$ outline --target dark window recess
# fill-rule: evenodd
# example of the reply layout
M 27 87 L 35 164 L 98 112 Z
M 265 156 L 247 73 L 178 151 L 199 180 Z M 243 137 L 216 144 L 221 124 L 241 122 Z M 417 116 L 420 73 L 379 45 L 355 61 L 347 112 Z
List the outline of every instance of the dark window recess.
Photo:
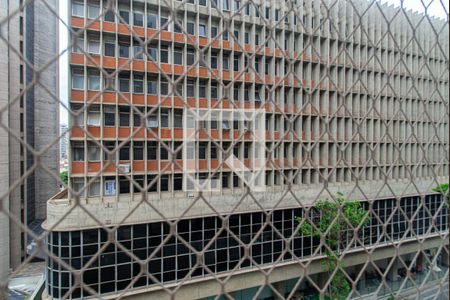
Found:
M 129 160 L 130 158 L 130 148 L 129 144 L 126 144 L 122 146 L 119 151 L 119 159 L 122 160 Z
M 116 56 L 115 49 L 115 44 L 113 43 L 105 43 L 104 48 L 105 46 L 104 51 L 104 55 L 107 56 L 114 57 Z
M 105 113 L 104 114 L 104 125 L 107 126 L 115 126 L 115 113 L 111 112 L 107 112 Z
M 119 10 L 119 14 L 121 18 L 120 22 L 122 23 L 129 24 L 129 19 L 130 13 L 127 11 Z

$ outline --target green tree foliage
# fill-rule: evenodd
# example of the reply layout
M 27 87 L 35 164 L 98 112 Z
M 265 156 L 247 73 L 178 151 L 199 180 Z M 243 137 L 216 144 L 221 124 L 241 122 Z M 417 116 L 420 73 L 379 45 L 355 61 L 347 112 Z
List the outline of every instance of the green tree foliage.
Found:
M 432 188 L 433 191 L 436 192 L 443 194 L 444 198 L 445 196 L 447 201 L 446 200 L 445 206 L 448 208 L 450 204 L 450 196 L 448 192 L 449 187 L 449 183 L 443 183 L 445 184 L 441 184 L 436 187 Z
M 323 264 L 324 270 L 328 275 L 333 277 L 327 288 L 327 293 L 324 299 L 346 299 L 351 291 L 351 286 L 341 269 L 344 267 L 340 261 L 340 251 L 345 248 L 345 244 L 347 240 L 351 240 L 356 233 L 352 228 L 356 229 L 357 227 L 362 228 L 369 224 L 370 219 L 367 212 L 359 201 L 346 201 L 342 193 L 338 193 L 338 197 L 332 201 L 328 200 L 320 200 L 310 209 L 320 215 L 316 218 L 297 217 L 296 219 L 300 226 L 300 233 L 305 236 L 322 237 L 327 247 L 324 247 L 324 251 L 327 257 Z
M 65 183 L 67 186 L 68 182 L 68 171 L 64 171 L 60 173 L 60 177 L 61 181 Z

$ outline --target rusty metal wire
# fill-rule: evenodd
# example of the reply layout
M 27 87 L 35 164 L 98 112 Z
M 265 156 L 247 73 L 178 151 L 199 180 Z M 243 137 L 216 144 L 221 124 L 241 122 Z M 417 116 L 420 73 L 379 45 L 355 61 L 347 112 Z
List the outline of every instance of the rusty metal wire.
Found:
M 419 3 L 420 14 L 402 7 L 362 0 L 264 1 L 191 0 L 177 1 L 69 1 L 69 19 L 62 18 L 54 1 L 27 0 L 0 16 L 0 44 L 25 66 L 30 77 L 19 93 L 0 105 L 0 130 L 34 159 L 0 194 L 0 215 L 37 244 L 0 282 L 0 289 L 7 290 L 8 283 L 41 254 L 46 258 L 44 296 L 50 299 L 100 298 L 193 299 L 309 299 L 392 298 L 443 299 L 448 288 L 448 193 L 442 184 L 448 184 L 449 153 L 448 8 L 443 2 Z M 68 47 L 38 67 L 9 39 L 10 24 L 36 2 L 42 3 L 48 17 L 61 21 L 60 30 L 68 32 Z M 58 105 L 69 114 L 69 128 L 44 147 L 37 149 L 6 121 L 13 107 L 36 88 L 46 91 L 51 105 Z M 12 195 L 39 169 L 64 186 L 63 191 L 48 201 L 44 233 L 36 233 L 24 219 L 10 210 Z M 40 159 L 68 135 L 69 184 L 62 182 L 58 173 Z M 69 83 L 67 102 L 40 77 L 43 72 L 56 63 L 67 64 Z M 446 19 L 431 17 L 432 10 L 445 10 Z M 46 16 L 34 15 L 44 23 Z

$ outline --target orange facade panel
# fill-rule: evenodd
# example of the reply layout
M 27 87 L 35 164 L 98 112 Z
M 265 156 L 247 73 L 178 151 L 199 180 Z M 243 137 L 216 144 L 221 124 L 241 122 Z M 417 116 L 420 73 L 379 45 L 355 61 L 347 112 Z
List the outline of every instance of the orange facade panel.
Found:
M 80 28 L 84 28 L 85 24 L 84 23 L 84 18 L 74 17 L 72 17 L 71 20 L 71 26 L 74 27 Z
M 76 102 L 84 102 L 84 91 L 78 90 L 71 90 L 71 99 L 69 100 Z
M 73 138 L 84 138 L 85 134 L 82 128 L 74 126 L 71 129 L 71 133 L 70 137 Z
M 84 65 L 84 54 L 78 53 L 72 53 L 71 56 L 71 63 L 73 64 L 80 65 Z
M 74 174 L 84 174 L 84 170 L 85 164 L 84 162 L 74 161 L 73 161 L 71 165 L 71 173 Z
M 87 131 L 91 136 L 96 138 L 100 138 L 100 127 L 94 126 L 88 126 Z
M 103 102 L 108 103 L 116 103 L 116 93 L 112 92 L 108 92 L 104 91 L 103 94 Z
M 91 173 L 96 173 L 100 172 L 101 168 L 101 162 L 88 162 L 88 172 Z
M 119 127 L 118 132 L 119 130 L 119 134 L 118 134 L 120 139 L 126 139 L 130 137 L 131 129 L 128 127 Z
M 116 129 L 115 127 L 104 127 L 103 130 L 103 137 L 107 139 L 115 139 L 117 134 Z
M 133 170 L 136 171 L 145 171 L 145 162 L 141 160 L 133 160 Z
M 142 94 L 133 94 L 132 97 L 132 104 L 141 105 L 145 105 L 145 96 Z

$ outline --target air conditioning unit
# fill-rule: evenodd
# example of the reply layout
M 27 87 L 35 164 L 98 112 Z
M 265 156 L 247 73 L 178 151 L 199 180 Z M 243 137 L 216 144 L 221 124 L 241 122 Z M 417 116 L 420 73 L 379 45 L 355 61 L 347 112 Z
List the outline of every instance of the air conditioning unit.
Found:
M 123 174 L 130 173 L 130 164 L 120 164 L 119 163 L 118 168 L 119 173 Z

